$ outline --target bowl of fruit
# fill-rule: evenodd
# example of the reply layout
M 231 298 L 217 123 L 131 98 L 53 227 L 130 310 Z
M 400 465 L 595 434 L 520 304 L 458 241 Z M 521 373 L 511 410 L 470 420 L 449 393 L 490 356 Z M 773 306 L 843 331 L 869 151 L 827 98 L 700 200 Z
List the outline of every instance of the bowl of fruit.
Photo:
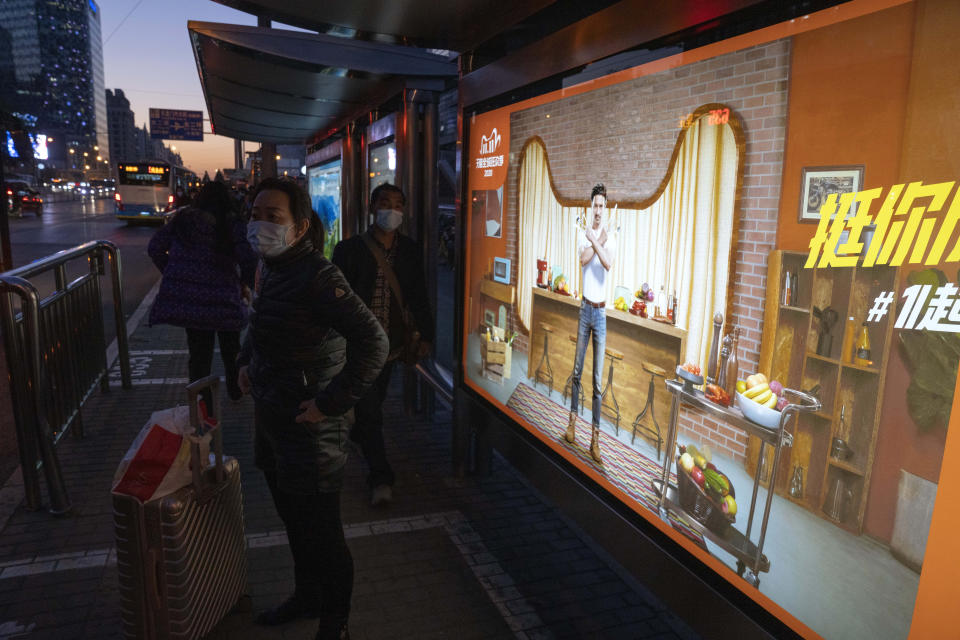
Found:
M 745 381 L 737 381 L 737 404 L 747 419 L 766 428 L 773 429 L 778 427 L 781 417 L 781 411 L 788 403 L 783 393 L 784 390 L 782 384 L 775 380 L 770 382 L 761 372 L 748 377 Z
M 676 473 L 680 505 L 693 518 L 713 531 L 721 534 L 735 519 L 737 508 L 733 483 L 710 460 L 709 448 L 704 447 L 702 452 L 692 444 L 679 447 L 680 454 L 676 460 Z

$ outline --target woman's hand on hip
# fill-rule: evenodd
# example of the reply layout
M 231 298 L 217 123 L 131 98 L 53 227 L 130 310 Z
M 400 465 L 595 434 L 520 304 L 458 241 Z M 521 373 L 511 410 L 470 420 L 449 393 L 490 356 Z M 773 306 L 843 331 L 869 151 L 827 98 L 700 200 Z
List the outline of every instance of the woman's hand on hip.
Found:
M 241 366 L 238 371 L 238 385 L 241 391 L 245 394 L 249 394 L 251 389 L 251 383 L 248 372 L 248 366 Z
M 295 420 L 297 423 L 308 422 L 314 423 L 322 421 L 325 417 L 318 407 L 314 399 L 304 401 L 300 405 L 301 412 L 296 416 Z

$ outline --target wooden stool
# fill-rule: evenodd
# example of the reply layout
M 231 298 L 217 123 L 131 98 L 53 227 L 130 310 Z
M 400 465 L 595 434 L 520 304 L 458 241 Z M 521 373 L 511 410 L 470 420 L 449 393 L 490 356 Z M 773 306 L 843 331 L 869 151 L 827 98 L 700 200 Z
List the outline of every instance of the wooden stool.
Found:
M 544 339 L 543 352 L 537 368 L 535 371 L 534 386 L 539 382 L 543 382 L 547 384 L 550 393 L 552 393 L 553 379 L 553 372 L 549 357 L 549 335 L 555 331 L 551 325 L 541 322 L 539 326 L 544 335 Z
M 571 372 L 566 381 L 563 392 L 563 401 L 566 405 L 568 395 L 572 398 L 572 383 L 573 373 Z M 585 394 L 583 390 L 583 385 L 581 384 L 578 407 L 578 413 L 582 414 L 585 403 Z M 569 334 L 568 339 L 574 344 L 574 363 L 576 358 L 576 351 L 577 336 L 574 334 Z
M 605 348 L 605 356 L 610 359 L 610 364 L 608 372 L 608 379 L 601 396 L 601 413 L 614 421 L 617 436 L 619 432 L 619 424 L 621 416 L 618 402 L 615 397 L 613 386 L 614 366 L 616 362 L 624 360 L 624 354 L 618 351 L 609 348 Z
M 642 369 L 646 372 L 651 374 L 646 403 L 642 411 L 635 419 L 632 426 L 633 431 L 631 439 L 631 443 L 633 443 L 638 430 L 651 436 L 656 439 L 657 453 L 657 460 L 660 461 L 661 449 L 663 444 L 663 440 L 658 422 L 656 421 L 654 409 L 654 396 L 656 384 L 656 379 L 658 376 L 665 379 L 667 374 L 665 370 L 658 366 L 648 362 L 642 362 Z M 649 409 L 654 428 L 647 425 L 640 425 L 640 422 L 646 414 Z

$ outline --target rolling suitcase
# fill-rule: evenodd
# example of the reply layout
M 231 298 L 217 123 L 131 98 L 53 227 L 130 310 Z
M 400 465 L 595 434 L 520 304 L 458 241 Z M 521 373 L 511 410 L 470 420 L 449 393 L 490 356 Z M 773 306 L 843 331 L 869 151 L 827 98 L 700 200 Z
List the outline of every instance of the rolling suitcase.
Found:
M 215 464 L 201 458 L 199 440 L 191 437 L 191 469 L 194 482 L 165 497 L 142 503 L 135 497 L 113 493 L 113 499 L 123 627 L 126 638 L 149 639 L 190 639 L 204 637 L 234 606 L 249 603 L 246 591 L 246 548 L 239 467 L 236 460 L 222 455 L 217 376 L 209 376 L 187 386 L 191 424 L 199 435 L 201 431 L 196 395 L 203 389 L 212 387 L 215 426 L 211 429 Z

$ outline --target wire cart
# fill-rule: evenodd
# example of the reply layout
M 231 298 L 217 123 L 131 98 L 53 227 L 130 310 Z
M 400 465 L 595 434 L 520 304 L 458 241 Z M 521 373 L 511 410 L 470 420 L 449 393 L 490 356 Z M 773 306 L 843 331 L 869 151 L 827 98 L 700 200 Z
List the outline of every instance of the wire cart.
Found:
M 793 436 L 787 429 L 792 417 L 800 412 L 815 412 L 821 409 L 821 402 L 809 394 L 791 389 L 783 389 L 790 403 L 782 410 L 778 427 L 768 428 L 748 420 L 738 407 L 723 407 L 706 399 L 703 392 L 679 380 L 666 380 L 666 387 L 673 397 L 665 451 L 675 451 L 680 403 L 686 404 L 704 412 L 712 418 L 760 439 L 774 448 L 773 461 L 770 471 L 771 485 L 767 492 L 762 519 L 756 544 L 751 538 L 762 469 L 767 448 L 763 446 L 753 481 L 753 487 L 745 534 L 730 525 L 720 533 L 715 532 L 693 518 L 680 504 L 677 486 L 668 482 L 673 454 L 665 456 L 661 478 L 650 483 L 659 495 L 658 508 L 661 518 L 667 520 L 669 511 L 685 516 L 692 528 L 737 559 L 737 573 L 755 587 L 759 587 L 759 574 L 770 570 L 770 562 L 763 552 L 771 505 L 774 493 L 773 486 L 781 460 L 781 447 L 792 445 Z

